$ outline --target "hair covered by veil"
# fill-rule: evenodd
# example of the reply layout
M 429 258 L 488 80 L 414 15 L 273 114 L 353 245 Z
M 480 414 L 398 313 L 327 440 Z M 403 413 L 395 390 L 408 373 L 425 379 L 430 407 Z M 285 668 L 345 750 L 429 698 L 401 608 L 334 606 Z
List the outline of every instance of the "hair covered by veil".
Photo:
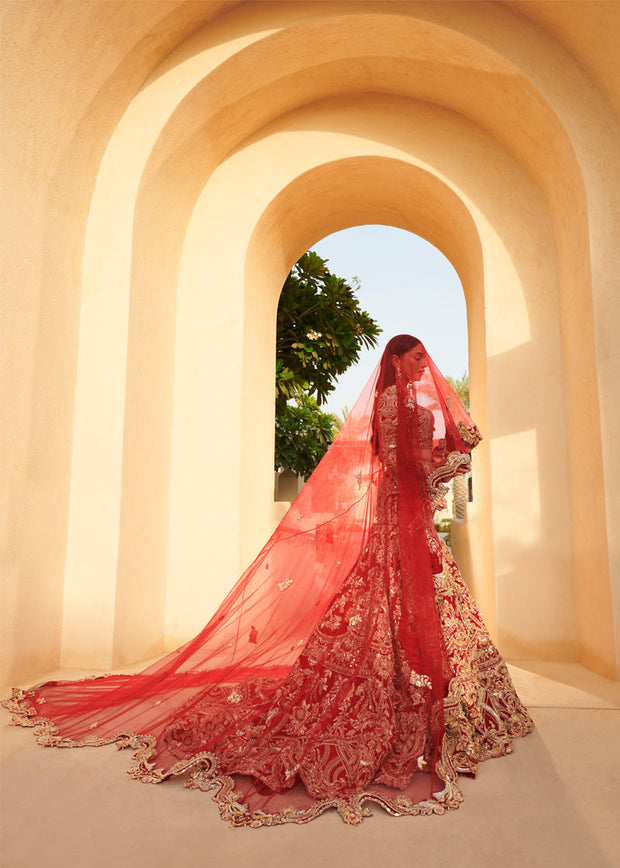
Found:
M 439 569 L 439 542 L 434 528 L 429 485 L 457 473 L 454 456 L 469 453 L 480 437 L 467 412 L 416 337 L 398 335 L 388 343 L 380 361 L 332 445 L 272 535 L 201 632 L 195 638 L 138 674 L 107 676 L 77 681 L 48 682 L 26 691 L 16 690 L 9 706 L 27 725 L 41 725 L 37 738 L 43 743 L 64 746 L 116 742 L 139 749 L 132 775 L 153 782 L 191 770 L 217 747 L 207 739 L 196 745 L 190 760 L 180 762 L 170 750 L 165 733 L 207 697 L 222 697 L 236 709 L 235 727 L 250 725 L 257 715 L 256 707 L 245 714 L 241 699 L 248 684 L 279 684 L 290 672 L 326 611 L 363 552 L 373 527 L 382 483 L 389 473 L 398 502 L 402 608 L 398 637 L 413 670 L 430 683 L 429 715 L 435 761 L 443 734 L 442 704 L 447 676 L 432 577 Z M 389 389 L 396 397 L 397 444 L 395 462 L 390 464 L 382 447 L 378 412 L 379 402 Z M 418 346 L 425 355 L 426 367 L 417 382 L 408 381 L 394 361 Z M 423 438 L 417 406 L 432 414 L 432 443 Z M 261 738 L 268 738 L 268 728 L 263 727 Z

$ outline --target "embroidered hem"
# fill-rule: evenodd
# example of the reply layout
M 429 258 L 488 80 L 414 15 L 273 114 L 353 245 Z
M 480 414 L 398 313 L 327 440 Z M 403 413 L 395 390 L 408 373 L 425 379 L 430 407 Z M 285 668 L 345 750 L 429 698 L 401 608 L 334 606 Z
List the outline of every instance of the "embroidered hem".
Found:
M 10 699 L 1 702 L 12 714 L 11 725 L 35 728 L 35 738 L 40 745 L 69 748 L 115 744 L 118 750 L 130 748 L 135 751 L 128 775 L 141 782 L 157 784 L 173 776 L 187 776 L 186 787 L 210 793 L 219 810 L 220 818 L 234 827 L 247 826 L 254 828 L 292 823 L 305 824 L 315 819 L 330 808 L 334 808 L 345 823 L 356 826 L 372 814 L 367 803 L 374 803 L 393 816 L 441 815 L 450 810 L 458 809 L 463 797 L 457 784 L 458 774 L 475 775 L 479 762 L 511 753 L 513 740 L 530 732 L 534 725 L 514 692 L 507 669 L 498 652 L 493 648 L 494 653 L 478 673 L 478 706 L 482 716 L 477 723 L 472 721 L 467 701 L 468 685 L 457 677 L 452 679 L 444 705 L 446 733 L 435 773 L 445 785 L 442 791 L 416 803 L 403 793 L 385 794 L 373 789 L 372 783 L 363 790 L 348 797 L 317 800 L 308 808 L 284 807 L 277 811 L 250 810 L 236 790 L 233 777 L 220 773 L 216 756 L 212 753 L 201 753 L 176 763 L 168 770 L 155 768 L 150 759 L 155 754 L 156 740 L 152 735 L 128 732 L 105 738 L 90 736 L 75 740 L 58 736 L 56 725 L 37 712 L 31 703 L 41 684 L 26 690 L 15 688 Z M 484 717 L 494 722 L 489 727 L 479 726 Z

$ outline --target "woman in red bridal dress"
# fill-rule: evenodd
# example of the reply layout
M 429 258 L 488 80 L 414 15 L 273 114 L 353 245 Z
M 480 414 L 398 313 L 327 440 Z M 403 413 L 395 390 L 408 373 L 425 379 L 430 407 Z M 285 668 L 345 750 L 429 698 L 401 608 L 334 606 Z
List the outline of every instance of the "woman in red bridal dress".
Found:
M 198 637 L 139 674 L 42 684 L 26 691 L 17 689 L 6 703 L 18 724 L 36 727 L 40 744 L 67 747 L 113 743 L 135 750 L 130 776 L 154 784 L 174 775 L 186 776 L 186 786 L 211 792 L 224 820 L 253 827 L 311 820 L 333 806 L 347 823 L 358 824 L 376 802 L 394 816 L 439 813 L 458 807 L 462 797 L 457 784 L 459 774 L 475 774 L 479 761 L 511 752 L 513 740 L 534 728 L 451 556 L 434 529 L 433 514 L 445 491 L 445 481 L 469 469 L 469 454 L 481 437 L 466 411 L 417 339 L 403 334 L 389 341 L 378 367 L 329 450 L 264 548 Z

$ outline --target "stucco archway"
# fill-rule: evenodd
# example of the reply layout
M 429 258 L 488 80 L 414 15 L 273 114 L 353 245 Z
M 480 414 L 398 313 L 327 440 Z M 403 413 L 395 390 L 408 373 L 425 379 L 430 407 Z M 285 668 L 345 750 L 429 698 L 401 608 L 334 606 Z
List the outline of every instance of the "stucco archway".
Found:
M 16 39 L 3 60 L 15 83 L 15 98 L 7 101 L 7 155 L 15 169 L 5 181 L 10 227 L 7 283 L 20 287 L 20 304 L 12 309 L 15 361 L 11 368 L 11 476 L 15 484 L 4 636 L 10 681 L 55 667 L 61 658 L 67 665 L 106 666 L 146 656 L 187 635 L 208 616 L 193 601 L 216 599 L 270 525 L 266 474 L 259 471 L 248 486 L 248 466 L 264 467 L 270 441 L 269 378 L 268 342 L 279 283 L 298 254 L 321 235 L 357 222 L 384 222 L 416 230 L 446 252 L 467 286 L 475 412 L 487 432 L 485 516 L 471 515 L 472 553 L 482 605 L 508 655 L 580 660 L 608 675 L 617 669 L 619 604 L 614 559 L 620 504 L 611 483 L 619 475 L 614 443 L 617 324 L 619 142 L 611 33 L 617 12 L 577 2 L 554 11 L 540 3 L 175 3 L 56 6 L 36 58 L 20 55 L 20 44 L 37 39 L 39 3 L 14 5 L 5 17 Z M 217 461 L 212 416 L 197 410 L 205 394 L 229 427 Z M 207 487 L 213 539 L 202 530 Z M 516 498 L 505 481 L 520 478 L 526 496 Z M 205 595 L 205 569 L 219 578 Z M 317 189 L 330 213 L 311 200 Z M 246 443 L 250 417 L 257 434 Z

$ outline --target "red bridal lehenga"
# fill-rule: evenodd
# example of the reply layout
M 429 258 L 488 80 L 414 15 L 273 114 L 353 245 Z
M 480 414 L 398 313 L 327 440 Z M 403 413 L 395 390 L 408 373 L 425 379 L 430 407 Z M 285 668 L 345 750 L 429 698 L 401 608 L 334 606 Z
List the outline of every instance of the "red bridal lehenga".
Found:
M 391 361 L 413 345 L 425 350 L 406 335 L 391 340 L 377 369 L 328 452 L 272 536 L 199 636 L 141 673 L 45 683 L 27 690 L 16 689 L 6 703 L 18 725 L 35 726 L 38 743 L 60 747 L 115 744 L 135 750 L 130 776 L 143 782 L 160 783 L 170 776 L 184 775 L 188 787 L 210 792 L 223 818 L 238 827 L 308 822 L 333 806 L 347 823 L 358 824 L 374 802 L 395 816 L 438 813 L 457 808 L 462 799 L 457 783 L 459 774 L 474 774 L 480 761 L 510 753 L 513 740 L 534 728 L 449 551 L 434 531 L 433 514 L 445 491 L 444 482 L 469 464 L 469 453 L 481 438 L 470 418 L 428 355 L 423 373 L 410 381 Z

